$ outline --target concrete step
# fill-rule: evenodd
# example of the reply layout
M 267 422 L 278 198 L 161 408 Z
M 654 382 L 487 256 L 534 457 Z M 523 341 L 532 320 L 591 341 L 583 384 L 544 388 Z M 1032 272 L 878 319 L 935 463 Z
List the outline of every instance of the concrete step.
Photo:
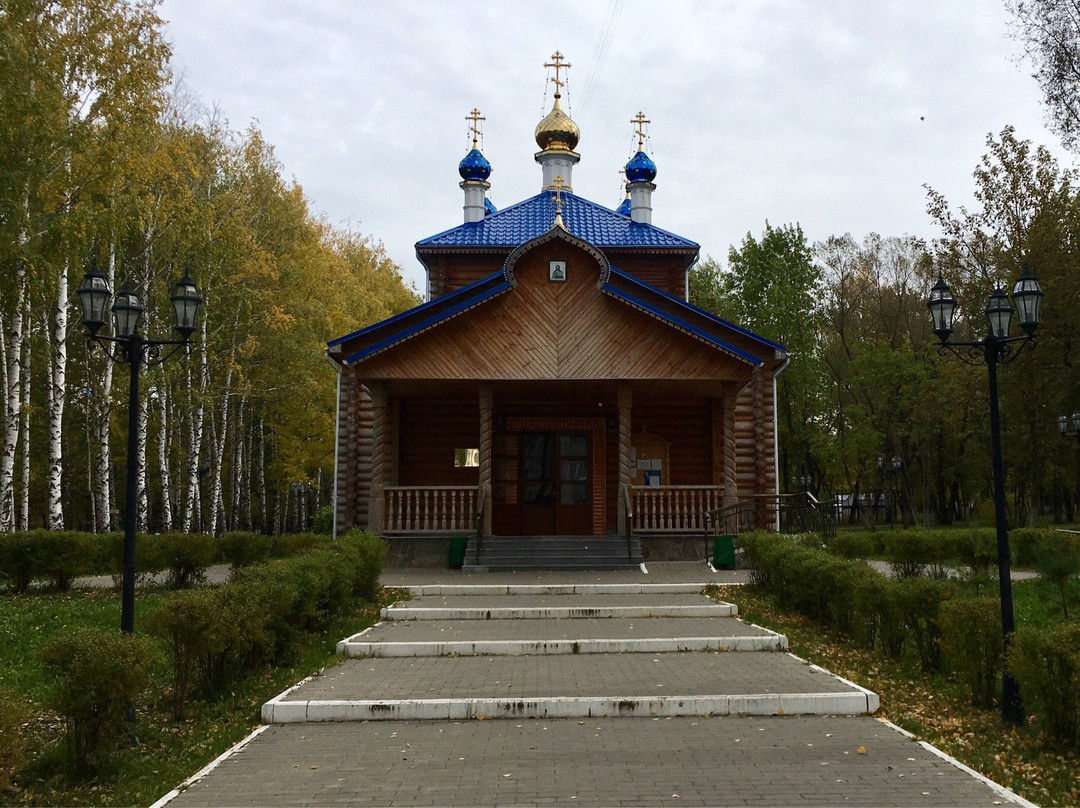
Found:
M 879 706 L 877 695 L 786 653 L 768 654 L 769 664 L 760 664 L 763 654 L 701 653 L 661 653 L 648 660 L 639 654 L 612 654 L 539 656 L 447 657 L 349 660 L 282 693 L 262 707 L 262 721 L 270 723 L 389 720 L 464 720 L 482 718 L 589 718 L 623 716 L 664 717 L 714 715 L 844 715 L 873 713 Z
M 670 605 L 604 605 L 588 606 L 584 605 L 512 606 L 421 606 L 406 602 L 383 608 L 379 615 L 385 620 L 498 620 L 543 619 L 690 617 L 732 617 L 737 615 L 737 609 L 734 605 L 725 603 Z
M 563 584 L 429 584 L 399 587 L 415 597 L 435 596 L 496 595 L 597 595 L 620 594 L 701 594 L 707 583 L 672 583 L 585 583 Z
M 613 570 L 634 568 L 642 563 L 640 541 L 633 537 L 606 535 L 602 536 L 506 536 L 486 537 L 477 544 L 476 538 L 470 538 L 466 551 L 463 569 L 467 571 L 520 570 Z
M 397 602 L 380 610 L 383 620 L 466 620 L 620 618 L 674 617 L 728 617 L 737 615 L 736 606 L 726 603 L 717 603 L 702 594 L 622 593 L 602 594 L 558 595 L 545 592 L 535 595 L 519 595 L 511 597 L 496 595 L 427 596 L 408 601 Z
M 775 651 L 788 649 L 787 639 L 782 635 L 731 617 L 715 618 L 651 618 L 635 620 L 600 619 L 508 621 L 413 621 L 380 623 L 338 643 L 337 652 L 353 657 L 452 656 L 544 654 L 653 653 L 688 651 Z

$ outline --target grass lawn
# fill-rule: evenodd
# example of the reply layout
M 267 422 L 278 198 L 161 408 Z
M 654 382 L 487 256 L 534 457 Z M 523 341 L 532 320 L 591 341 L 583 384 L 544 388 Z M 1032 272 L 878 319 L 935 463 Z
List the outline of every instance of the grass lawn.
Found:
M 214 702 L 192 701 L 188 720 L 179 723 L 172 721 L 166 696 L 172 678 L 163 652 L 149 691 L 138 708 L 138 745 L 118 755 L 115 770 L 90 781 L 73 781 L 64 774 L 65 751 L 63 729 L 57 716 L 44 706 L 49 688 L 34 653 L 48 637 L 66 628 L 83 625 L 120 630 L 120 595 L 110 590 L 85 590 L 62 594 L 40 593 L 0 597 L 0 689 L 14 690 L 31 704 L 31 718 L 28 727 L 32 762 L 17 775 L 14 792 L 0 793 L 0 804 L 41 805 L 149 805 L 258 726 L 260 705 L 298 680 L 339 660 L 334 652 L 336 641 L 373 623 L 378 610 L 370 604 L 357 606 L 349 615 L 328 625 L 322 632 L 304 637 L 294 657 L 280 667 L 268 667 L 241 681 L 227 697 Z M 167 592 L 152 589 L 139 591 L 136 604 L 136 632 L 140 631 L 144 619 L 160 605 Z
M 1025 727 L 1017 731 L 1004 730 L 999 713 L 971 707 L 969 691 L 947 674 L 923 674 L 916 654 L 910 653 L 898 661 L 862 647 L 799 615 L 779 610 L 771 599 L 750 587 L 719 587 L 716 597 L 737 604 L 742 618 L 786 634 L 793 653 L 876 692 L 881 697 L 881 715 L 1034 803 L 1044 806 L 1080 806 L 1080 755 L 1076 749 L 1056 748 L 1045 743 L 1038 732 L 1039 715 L 1030 715 Z M 1040 624 L 1063 619 L 1058 589 L 1038 580 L 1013 584 L 1017 625 Z M 1070 616 L 1080 608 L 1080 582 L 1074 579 L 1069 589 Z

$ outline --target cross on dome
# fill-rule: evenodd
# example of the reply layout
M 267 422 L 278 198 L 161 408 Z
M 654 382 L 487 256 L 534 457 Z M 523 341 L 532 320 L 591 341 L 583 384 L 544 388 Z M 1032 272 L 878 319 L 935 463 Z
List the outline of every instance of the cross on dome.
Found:
M 563 203 L 561 195 L 565 183 L 561 175 L 557 175 L 554 179 L 552 183 L 554 187 L 554 202 L 556 210 L 555 219 L 553 223 L 553 227 L 559 227 L 565 229 L 561 214 Z
M 555 94 L 556 99 L 560 97 L 560 90 L 565 85 L 565 81 L 560 80 L 560 70 L 572 67 L 571 63 L 563 63 L 564 57 L 558 49 L 551 57 L 552 62 L 543 64 L 545 68 L 554 68 L 555 75 L 551 80 L 556 87 Z
M 480 115 L 480 111 L 475 107 L 464 119 L 470 122 L 469 130 L 473 137 L 473 149 L 477 148 L 478 140 L 480 133 L 479 122 L 486 120 L 486 117 Z
M 640 152 L 643 148 L 645 136 L 645 125 L 651 123 L 651 120 L 646 119 L 643 112 L 639 111 L 635 117 L 630 121 L 635 127 L 635 133 L 638 138 L 638 149 Z

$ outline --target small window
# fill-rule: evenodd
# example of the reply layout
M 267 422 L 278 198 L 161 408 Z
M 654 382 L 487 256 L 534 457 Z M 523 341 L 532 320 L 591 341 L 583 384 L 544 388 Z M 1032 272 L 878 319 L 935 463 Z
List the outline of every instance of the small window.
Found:
M 479 448 L 470 448 L 468 449 L 454 449 L 454 468 L 473 467 L 479 467 Z

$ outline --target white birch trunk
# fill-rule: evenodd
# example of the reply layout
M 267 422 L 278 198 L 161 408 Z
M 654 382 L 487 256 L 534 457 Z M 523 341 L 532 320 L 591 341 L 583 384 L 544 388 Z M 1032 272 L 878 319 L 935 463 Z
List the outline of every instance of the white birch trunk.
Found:
M 191 422 L 189 434 L 190 446 L 188 472 L 188 488 L 184 511 L 183 528 L 184 532 L 191 532 L 199 507 L 199 475 L 201 448 L 204 425 L 204 409 L 201 402 L 209 383 L 208 359 L 206 349 L 207 318 L 203 316 L 200 325 L 200 332 L 199 405 L 190 400 Z M 189 397 L 192 386 L 189 381 Z
M 258 458 L 254 466 L 254 471 L 257 476 L 256 485 L 259 500 L 258 519 L 259 531 L 268 532 L 268 522 L 267 518 L 268 508 L 267 494 L 265 482 L 265 432 L 264 421 L 260 418 L 258 424 Z
M 89 404 L 92 414 L 95 443 L 95 482 L 93 488 L 96 516 L 94 528 L 98 533 L 113 530 L 113 491 L 110 418 L 114 363 L 106 359 L 102 369 L 100 387 L 94 391 Z M 115 289 L 116 252 L 114 243 L 110 243 L 109 254 L 105 274 L 109 287 Z
M 46 525 L 49 530 L 64 530 L 63 496 L 63 420 L 66 403 L 66 385 L 68 309 L 68 283 L 69 269 L 66 257 L 60 265 L 57 281 L 57 301 L 51 322 L 52 338 L 52 360 L 49 372 L 49 387 L 47 399 L 48 471 Z
M 236 410 L 236 421 L 233 432 L 233 447 L 231 467 L 231 517 L 229 530 L 248 529 L 248 523 L 243 521 L 245 484 L 248 474 L 245 451 L 245 443 L 247 436 L 244 420 L 246 409 L 246 388 Z
M 226 375 L 225 387 L 222 397 L 221 410 L 222 414 L 220 431 L 216 438 L 216 445 L 212 461 L 212 472 L 213 478 L 211 500 L 211 512 L 212 532 L 218 536 L 223 534 L 225 526 L 225 517 L 223 497 L 222 470 L 228 427 L 228 414 L 230 390 L 233 373 L 232 361 Z
M 172 505 L 172 491 L 171 474 L 168 459 L 169 433 L 168 429 L 169 399 L 167 388 L 163 384 L 158 391 L 159 428 L 158 451 L 158 458 L 160 470 L 162 509 L 162 530 L 167 533 L 174 530 L 174 517 Z
M 148 502 L 148 492 L 146 468 L 146 434 L 147 408 L 141 399 L 137 404 L 137 472 L 136 527 L 138 531 L 147 531 L 149 507 Z
M 25 327 L 24 314 L 27 304 L 27 268 L 25 262 L 18 260 L 15 269 L 15 299 L 8 337 L 6 380 L 3 414 L 3 440 L 0 446 L 0 531 L 9 532 L 15 528 L 14 472 L 22 402 L 21 389 L 23 370 L 23 347 L 25 340 Z M 19 238 L 20 245 L 24 246 L 27 239 L 24 231 Z
M 19 447 L 21 471 L 18 493 L 18 530 L 25 531 L 29 529 L 30 495 L 30 405 L 32 373 L 28 372 L 24 378 L 22 393 L 22 405 L 20 415 L 20 426 Z M 32 343 L 28 339 L 25 344 L 24 363 L 27 368 L 32 367 L 31 354 Z

